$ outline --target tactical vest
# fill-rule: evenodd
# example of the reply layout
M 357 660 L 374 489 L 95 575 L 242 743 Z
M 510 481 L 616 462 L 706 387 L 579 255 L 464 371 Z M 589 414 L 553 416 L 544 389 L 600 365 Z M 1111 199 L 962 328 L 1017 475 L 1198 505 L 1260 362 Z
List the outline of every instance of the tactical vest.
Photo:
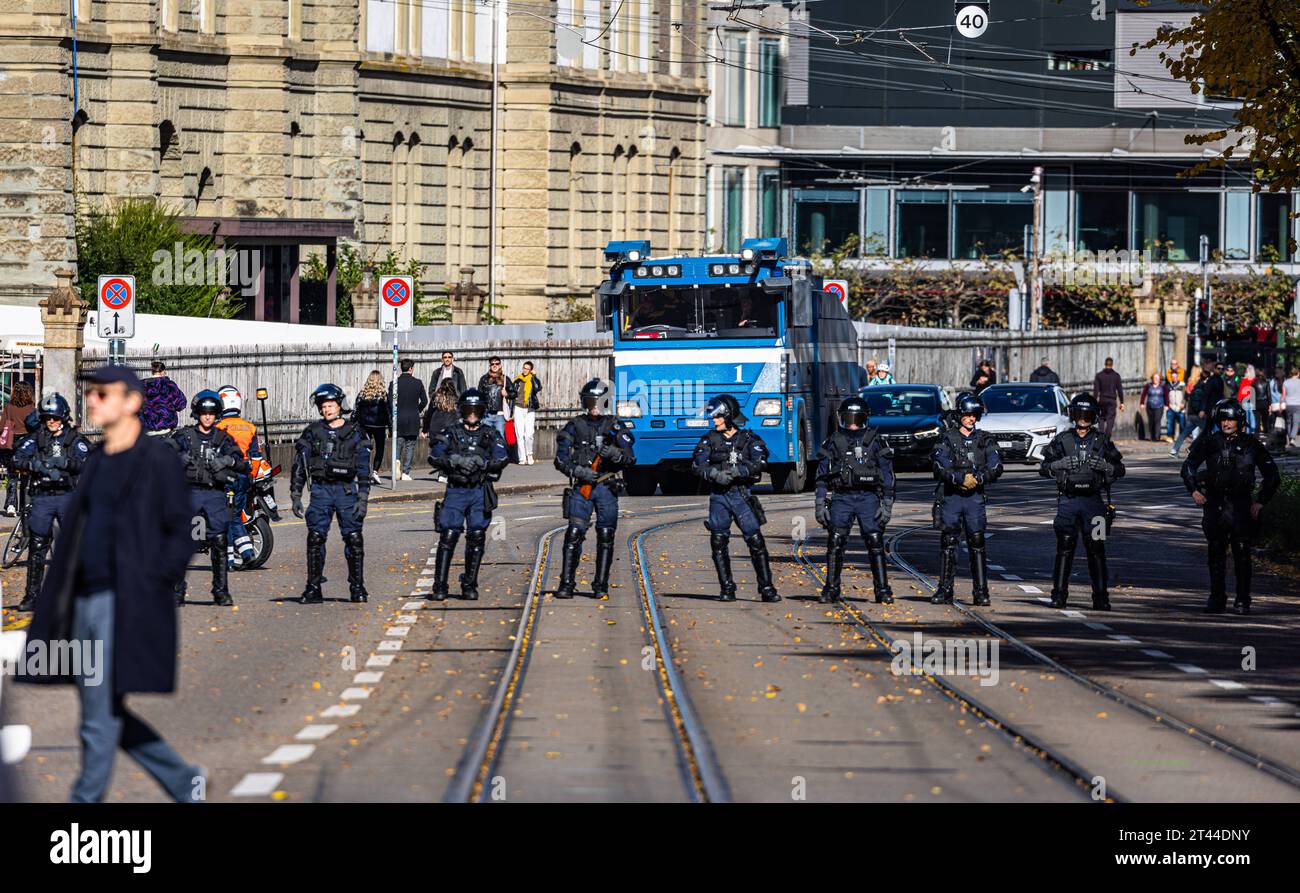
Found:
M 1255 468 L 1254 453 L 1246 439 L 1240 435 L 1230 440 L 1219 432 L 1215 432 L 1213 443 L 1216 448 L 1207 459 L 1208 488 L 1219 491 L 1247 495 L 1252 494 L 1255 480 Z
M 496 430 L 485 424 L 480 424 L 476 431 L 467 431 L 463 424 L 459 422 L 445 429 L 443 433 L 448 443 L 448 457 L 455 455 L 479 455 L 487 464 L 491 459 L 492 449 L 494 441 L 493 434 Z M 461 487 L 482 485 L 487 476 L 486 467 L 469 476 L 457 471 L 449 474 L 449 485 Z
M 58 435 L 54 435 L 42 424 L 31 436 L 35 436 L 37 458 L 42 462 L 61 457 L 72 457 L 73 448 L 78 432 L 69 425 L 65 424 L 62 432 Z M 75 473 L 62 470 L 57 481 L 43 475 L 36 483 L 38 489 L 44 492 L 71 490 L 75 485 Z
M 708 433 L 705 438 L 709 448 L 709 464 L 713 466 L 729 465 L 734 469 L 737 464 L 748 461 L 749 450 L 755 436 L 748 428 L 741 428 L 729 439 L 717 430 Z M 740 482 L 757 480 L 758 474 L 750 478 L 740 479 Z
M 985 469 L 988 464 L 988 448 L 989 438 L 985 433 L 977 430 L 969 442 L 963 437 L 959 430 L 947 430 L 944 435 L 950 449 L 954 471 L 973 472 Z
M 309 449 L 307 465 L 308 472 L 314 482 L 322 483 L 337 482 L 352 482 L 356 476 L 356 453 L 359 440 L 355 424 L 350 420 L 335 429 L 322 419 L 312 423 L 309 427 Z
M 837 433 L 831 438 L 832 448 L 832 474 L 829 482 L 836 490 L 878 490 L 884 486 L 884 477 L 877 458 L 877 451 L 871 448 L 876 436 L 876 430 L 869 429 L 858 444 L 851 444 L 848 435 L 842 431 Z
M 1083 465 L 1084 460 L 1091 456 L 1104 459 L 1107 439 L 1100 431 L 1094 431 L 1089 442 L 1081 442 L 1073 431 L 1067 431 L 1058 436 L 1062 441 L 1065 448 L 1065 459 L 1076 455 L 1079 461 L 1078 466 L 1065 472 L 1059 482 L 1062 489 L 1067 493 L 1084 495 L 1098 492 L 1105 484 L 1104 473 Z
M 611 416 L 601 416 L 593 420 L 587 414 L 573 418 L 574 438 L 571 445 L 571 461 L 573 465 L 590 467 L 602 446 L 614 442 L 616 436 L 614 431 L 615 419 Z
M 256 425 L 242 418 L 236 416 L 221 419 L 216 423 L 216 427 L 226 432 L 235 442 L 239 447 L 243 455 L 247 460 L 251 444 L 257 433 Z
M 202 437 L 194 425 L 183 428 L 178 434 L 188 443 L 187 462 L 185 469 L 186 480 L 193 486 L 207 488 L 221 488 L 226 486 L 228 475 L 222 474 L 219 478 L 213 462 L 220 454 L 221 447 L 231 438 L 226 432 L 214 427 L 208 440 Z

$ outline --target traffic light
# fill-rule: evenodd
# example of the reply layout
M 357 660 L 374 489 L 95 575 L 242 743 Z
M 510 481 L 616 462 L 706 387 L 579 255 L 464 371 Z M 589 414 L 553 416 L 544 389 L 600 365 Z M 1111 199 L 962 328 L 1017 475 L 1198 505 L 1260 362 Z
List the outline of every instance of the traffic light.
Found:
M 1207 341 L 1211 333 L 1210 324 L 1210 311 L 1208 299 L 1203 296 L 1197 300 L 1196 313 L 1196 329 Z

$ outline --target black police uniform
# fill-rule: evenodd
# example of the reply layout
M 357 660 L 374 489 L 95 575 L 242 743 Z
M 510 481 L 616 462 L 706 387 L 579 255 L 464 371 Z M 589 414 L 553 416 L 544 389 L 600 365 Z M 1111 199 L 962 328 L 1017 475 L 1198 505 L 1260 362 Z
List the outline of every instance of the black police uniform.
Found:
M 968 436 L 959 427 L 946 430 L 932 454 L 933 474 L 938 481 L 939 519 L 941 545 L 939 587 L 932 599 L 936 603 L 953 603 L 957 544 L 964 530 L 969 555 L 973 603 L 978 606 L 989 605 L 986 544 L 986 486 L 1001 477 L 1003 466 L 992 436 L 976 428 Z M 969 474 L 977 484 L 968 490 L 963 484 Z
M 89 450 L 89 444 L 76 428 L 64 420 L 62 431 L 57 434 L 51 433 L 42 421 L 37 428 L 19 443 L 13 458 L 14 466 L 29 473 L 28 489 L 30 504 L 27 526 L 31 538 L 28 555 L 26 589 L 17 610 L 31 611 L 41 586 L 55 521 L 62 521 L 69 500 Z
M 215 605 L 232 605 L 228 584 L 227 538 L 230 515 L 229 496 L 239 475 L 248 473 L 249 466 L 235 440 L 222 430 L 214 427 L 204 432 L 196 424 L 175 430 L 168 442 L 180 453 L 191 494 L 191 508 L 196 520 L 202 516 L 202 527 L 195 527 L 196 537 L 201 533 L 208 549 L 212 574 L 211 590 Z M 183 601 L 185 589 L 183 582 L 178 591 L 178 601 Z
M 618 496 L 625 490 L 620 471 L 635 464 L 633 435 L 611 415 L 583 413 L 571 419 L 557 436 L 554 466 L 571 480 L 564 494 L 564 516 L 568 522 L 563 545 L 560 582 L 554 595 L 560 598 L 571 598 L 574 594 L 576 570 L 581 558 L 583 542 L 594 511 L 596 518 L 596 553 L 591 594 L 597 598 L 607 597 L 609 576 L 612 565 L 619 507 Z M 589 496 L 584 497 L 581 491 L 584 486 L 590 486 Z
M 1111 483 L 1125 474 L 1122 456 L 1111 440 L 1093 426 L 1082 439 L 1075 428 L 1059 433 L 1045 448 L 1039 475 L 1055 479 L 1058 487 L 1057 513 L 1053 523 L 1057 544 L 1053 574 L 1052 607 L 1066 607 L 1073 557 L 1081 532 L 1091 580 L 1093 607 L 1098 610 L 1109 610 L 1105 540 L 1109 533 L 1111 510 L 1103 496 L 1108 496 Z
M 1230 545 L 1233 556 L 1236 585 L 1235 609 L 1248 614 L 1251 605 L 1252 545 L 1259 527 L 1250 514 L 1252 503 L 1266 504 L 1278 490 L 1281 480 L 1275 463 L 1264 446 L 1256 438 L 1240 433 L 1230 436 L 1218 430 L 1203 435 L 1194 442 L 1180 472 L 1189 493 L 1200 491 L 1208 498 L 1203 508 L 1202 528 L 1208 544 L 1208 564 L 1210 575 L 1210 594 L 1206 609 L 1210 613 L 1221 613 L 1226 607 L 1226 556 Z M 1256 469 L 1261 477 L 1259 494 L 1254 494 Z
M 291 498 L 300 506 L 303 488 L 310 477 L 310 500 L 305 513 L 307 528 L 307 581 L 301 599 L 305 604 L 323 601 L 321 589 L 326 555 L 326 542 L 331 523 L 336 517 L 343 542 L 351 602 L 364 602 L 369 600 L 364 583 L 364 551 L 363 522 L 368 506 L 371 461 L 370 440 L 356 423 L 340 416 L 341 424 L 333 426 L 322 418 L 307 426 L 295 443 L 290 485 Z
M 462 530 L 466 530 L 465 567 L 460 579 L 462 597 L 471 600 L 478 599 L 477 579 L 485 547 L 486 535 L 496 503 L 492 482 L 496 481 L 509 461 L 507 448 L 501 434 L 481 420 L 472 428 L 461 421 L 447 427 L 432 438 L 429 463 L 448 477 L 444 498 L 437 504 L 435 522 L 439 537 L 435 560 L 435 581 L 429 599 L 443 600 L 448 592 L 447 580 L 456 544 Z
M 692 469 L 704 482 L 709 492 L 709 518 L 704 524 L 709 531 L 712 557 L 719 580 L 721 601 L 734 600 L 736 587 L 731 573 L 729 549 L 730 530 L 733 520 L 740 529 L 755 571 L 757 587 L 764 602 L 780 601 L 771 573 L 769 553 L 761 529 L 765 519 L 761 506 L 751 490 L 752 485 L 758 482 L 771 454 L 762 439 L 748 429 L 729 425 L 726 433 L 715 430 L 703 436 L 693 450 Z
M 827 575 L 821 594 L 821 601 L 829 603 L 840 596 L 840 583 L 845 550 L 852 526 L 856 520 L 866 545 L 872 574 L 875 601 L 890 605 L 894 599 L 887 575 L 883 535 L 891 513 L 895 494 L 895 477 L 892 462 L 892 451 L 873 428 L 864 427 L 855 431 L 842 429 L 823 442 L 819 451 L 816 478 L 816 501 L 823 505 L 829 491 Z

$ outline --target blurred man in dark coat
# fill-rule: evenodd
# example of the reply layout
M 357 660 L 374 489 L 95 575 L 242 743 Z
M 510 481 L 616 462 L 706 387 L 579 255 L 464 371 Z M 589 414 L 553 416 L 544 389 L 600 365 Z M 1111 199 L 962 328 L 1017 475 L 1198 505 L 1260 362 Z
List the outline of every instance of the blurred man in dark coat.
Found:
M 144 400 L 142 384 L 126 366 L 101 367 L 91 377 L 86 400 L 91 423 L 103 430 L 103 444 L 90 453 L 69 503 L 29 631 L 22 682 L 77 685 L 81 704 L 82 769 L 72 791 L 73 802 L 96 802 L 104 798 L 110 779 L 116 748 L 120 746 L 179 803 L 197 800 L 206 787 L 205 771 L 184 761 L 153 729 L 127 709 L 124 696 L 134 692 L 173 693 L 176 683 L 177 624 L 174 588 L 183 578 L 193 550 L 189 493 L 179 457 L 163 440 L 145 436 L 139 416 Z M 79 668 L 53 656 L 70 650 L 60 643 L 71 643 L 82 657 Z M 39 664 L 32 657 L 40 651 L 48 657 Z
M 390 392 L 390 399 L 396 400 L 397 412 L 397 435 L 401 480 L 411 481 L 410 473 L 416 445 L 421 433 L 423 411 L 428 403 L 428 397 L 423 383 L 413 375 L 414 360 L 404 359 L 401 363 L 401 372 Z

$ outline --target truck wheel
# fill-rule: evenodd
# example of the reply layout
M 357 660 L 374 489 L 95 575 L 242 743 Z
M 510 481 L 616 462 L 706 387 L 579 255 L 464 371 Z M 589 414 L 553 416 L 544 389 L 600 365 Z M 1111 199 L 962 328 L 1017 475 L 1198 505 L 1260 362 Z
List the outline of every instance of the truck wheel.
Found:
M 625 469 L 623 476 L 627 494 L 633 496 L 654 496 L 658 481 L 653 468 L 639 467 Z
M 809 450 L 808 443 L 810 439 L 807 422 L 803 420 L 800 425 L 798 460 L 793 463 L 783 463 L 773 466 L 771 473 L 773 491 L 783 493 L 798 493 L 806 490 L 813 479 L 809 465 Z

